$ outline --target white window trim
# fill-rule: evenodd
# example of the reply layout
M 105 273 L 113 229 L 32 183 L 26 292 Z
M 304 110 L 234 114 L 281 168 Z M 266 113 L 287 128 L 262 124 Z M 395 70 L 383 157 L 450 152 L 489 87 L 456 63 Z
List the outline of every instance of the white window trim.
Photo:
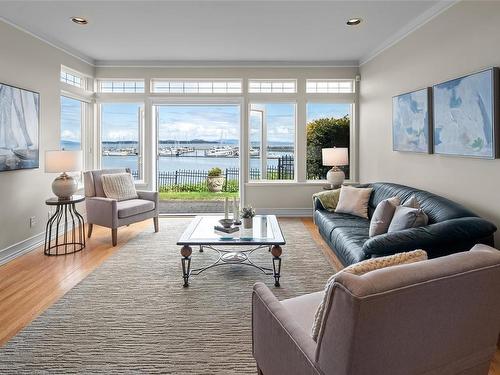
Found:
M 298 79 L 294 78 L 267 78 L 269 79 L 261 78 L 248 78 L 247 81 L 247 93 L 250 95 L 291 95 L 296 96 L 298 93 Z M 261 84 L 265 82 L 273 83 L 274 82 L 294 82 L 294 92 L 272 92 L 272 87 L 270 92 L 252 92 L 250 86 L 251 82 L 260 82 Z
M 236 96 L 241 97 L 244 92 L 244 80 L 241 78 L 175 78 L 151 78 L 149 85 L 150 94 L 156 96 L 182 97 L 191 96 L 197 97 L 198 96 L 202 97 L 207 95 L 226 96 Z M 184 92 L 180 93 L 164 92 L 154 92 L 154 81 L 161 81 L 180 82 L 184 83 L 189 82 L 226 82 L 224 83 L 238 82 L 240 85 L 240 91 L 232 93 L 228 92 L 224 93 L 219 92 L 205 93 L 188 93 Z
M 142 95 L 146 94 L 147 86 L 147 78 L 136 78 L 138 79 L 130 78 L 97 78 L 96 81 L 95 92 L 100 95 Z M 107 82 L 105 81 L 118 82 L 142 82 L 144 88 L 142 92 L 103 92 L 101 86 L 102 82 Z
M 248 102 L 247 124 L 247 140 L 246 145 L 247 149 L 246 152 L 248 163 L 248 167 L 246 171 L 246 185 L 260 184 L 264 183 L 273 184 L 283 184 L 281 183 L 296 184 L 298 181 L 298 165 L 297 161 L 298 129 L 298 100 L 293 100 L 281 97 L 277 98 L 273 97 L 272 100 L 265 101 L 253 99 Z M 293 154 L 294 162 L 294 180 L 271 180 L 267 179 L 251 180 L 250 177 L 250 162 L 249 151 L 251 147 L 250 134 L 250 118 L 252 105 L 264 105 L 268 104 L 294 104 L 294 150 Z M 261 152 L 261 170 L 263 166 L 262 155 Z M 266 171 L 267 169 L 267 156 L 266 158 Z M 262 140 L 261 142 L 261 149 L 262 147 Z

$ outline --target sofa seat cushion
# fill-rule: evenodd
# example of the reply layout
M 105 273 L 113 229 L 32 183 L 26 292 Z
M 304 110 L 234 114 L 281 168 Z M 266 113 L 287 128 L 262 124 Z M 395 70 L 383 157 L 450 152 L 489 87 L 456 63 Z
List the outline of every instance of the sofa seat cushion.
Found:
M 335 213 L 329 212 L 325 210 L 316 210 L 314 214 L 315 222 L 318 228 L 325 238 L 329 238 L 331 233 L 334 228 L 343 227 L 352 227 L 365 228 L 368 230 L 370 224 L 369 220 L 348 214 L 340 213 Z
M 367 258 L 363 250 L 363 245 L 369 238 L 369 222 L 364 226 L 340 227 L 334 228 L 330 235 L 329 243 L 344 265 L 347 265 L 359 262 Z
M 315 317 L 315 314 L 319 306 L 323 299 L 324 294 L 323 290 L 319 292 L 317 292 L 299 296 L 299 297 L 292 298 L 281 301 L 281 303 L 293 317 L 298 324 L 307 332 L 311 332 Z
M 150 211 L 154 210 L 155 206 L 154 202 L 146 200 L 138 199 L 132 199 L 118 202 L 117 201 L 118 218 L 125 218 Z

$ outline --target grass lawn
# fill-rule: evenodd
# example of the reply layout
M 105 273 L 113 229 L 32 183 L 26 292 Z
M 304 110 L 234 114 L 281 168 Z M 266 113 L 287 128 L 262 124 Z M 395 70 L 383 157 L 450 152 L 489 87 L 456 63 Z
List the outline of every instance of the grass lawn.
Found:
M 222 200 L 226 197 L 231 198 L 235 197 L 239 197 L 239 193 L 235 192 L 222 192 L 218 193 L 206 192 L 160 192 L 160 200 Z

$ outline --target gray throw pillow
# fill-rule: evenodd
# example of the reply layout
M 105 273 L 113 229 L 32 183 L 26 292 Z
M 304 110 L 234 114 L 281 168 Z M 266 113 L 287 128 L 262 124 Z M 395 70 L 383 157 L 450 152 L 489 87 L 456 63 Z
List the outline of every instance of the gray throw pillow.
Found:
M 397 206 L 401 205 L 400 204 L 400 199 L 397 197 L 393 197 L 384 200 L 379 203 L 376 208 L 372 216 L 370 224 L 369 232 L 369 236 L 371 237 L 382 234 L 387 233 L 389 227 Z
M 427 225 L 428 221 L 428 217 L 421 209 L 402 206 L 397 206 L 388 230 L 388 233 L 394 232 L 410 228 L 413 228 Z
M 420 209 L 421 207 L 415 195 L 413 195 L 402 204 L 404 207 L 408 207 L 413 208 Z

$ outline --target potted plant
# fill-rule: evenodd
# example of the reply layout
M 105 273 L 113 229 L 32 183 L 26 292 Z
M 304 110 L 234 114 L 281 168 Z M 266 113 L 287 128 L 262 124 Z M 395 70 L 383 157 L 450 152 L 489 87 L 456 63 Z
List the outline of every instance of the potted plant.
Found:
M 217 167 L 213 167 L 215 168 L 211 168 L 208 172 L 207 183 L 208 190 L 211 192 L 221 192 L 223 187 L 224 182 L 224 178 L 222 175 L 222 170 Z
M 241 212 L 241 216 L 243 220 L 243 226 L 246 230 L 253 227 L 253 218 L 255 215 L 255 211 L 251 206 L 247 206 L 243 208 Z

